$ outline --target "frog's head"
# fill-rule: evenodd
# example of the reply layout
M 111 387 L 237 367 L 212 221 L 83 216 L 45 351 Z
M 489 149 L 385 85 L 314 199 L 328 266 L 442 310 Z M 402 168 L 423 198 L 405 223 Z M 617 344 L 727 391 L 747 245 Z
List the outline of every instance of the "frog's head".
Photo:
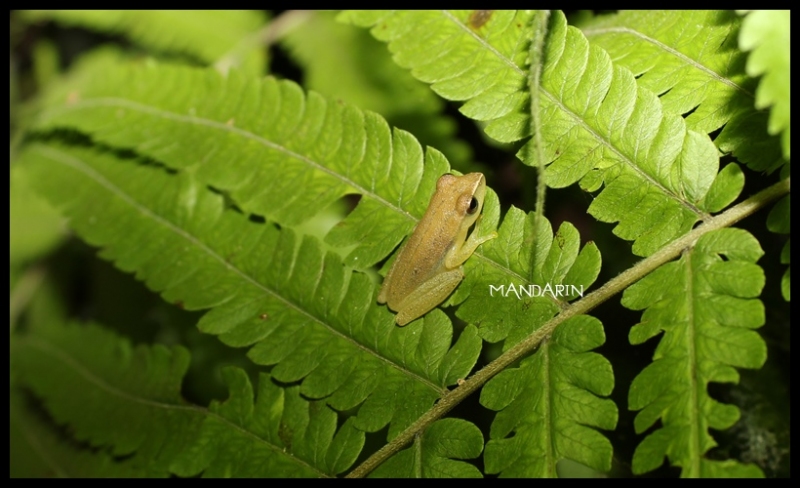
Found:
M 446 174 L 442 175 L 437 182 L 437 193 L 449 196 L 454 213 L 460 218 L 459 230 L 465 234 L 468 228 L 473 225 L 479 216 L 483 206 L 486 190 L 485 176 L 480 173 L 469 173 L 461 176 Z

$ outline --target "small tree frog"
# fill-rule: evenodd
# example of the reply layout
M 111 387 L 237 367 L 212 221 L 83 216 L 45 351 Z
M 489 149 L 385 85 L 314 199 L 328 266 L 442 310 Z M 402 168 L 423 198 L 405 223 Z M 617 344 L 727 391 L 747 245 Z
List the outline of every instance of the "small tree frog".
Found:
M 462 176 L 445 174 L 437 181 L 436 190 L 425 213 L 410 237 L 400 250 L 396 259 L 385 278 L 378 296 L 378 303 L 387 303 L 389 308 L 397 312 L 396 323 L 403 326 L 420 317 L 445 300 L 464 277 L 462 265 L 473 253 L 479 245 L 498 236 L 495 232 L 479 237 L 474 229 L 467 239 L 467 231 L 479 219 L 484 201 L 486 186 L 484 175 L 480 173 L 470 173 Z

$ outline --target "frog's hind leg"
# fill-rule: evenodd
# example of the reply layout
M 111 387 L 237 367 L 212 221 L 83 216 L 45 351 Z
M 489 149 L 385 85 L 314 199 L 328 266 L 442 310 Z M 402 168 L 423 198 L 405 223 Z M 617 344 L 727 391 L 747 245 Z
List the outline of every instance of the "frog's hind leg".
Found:
M 425 314 L 444 301 L 452 292 L 456 288 L 463 278 L 463 270 L 459 267 L 457 269 L 441 273 L 421 285 L 404 299 L 397 308 L 396 323 L 401 326 L 403 326 Z

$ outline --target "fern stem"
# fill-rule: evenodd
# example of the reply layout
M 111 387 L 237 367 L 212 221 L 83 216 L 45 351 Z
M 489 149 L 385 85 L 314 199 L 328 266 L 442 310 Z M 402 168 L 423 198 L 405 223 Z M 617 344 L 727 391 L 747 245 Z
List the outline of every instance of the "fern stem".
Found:
M 558 325 L 573 317 L 585 314 L 667 262 L 679 256 L 684 249 L 692 246 L 703 235 L 716 230 L 729 227 L 768 205 L 790 191 L 790 177 L 769 187 L 728 210 L 708 220 L 687 234 L 667 245 L 657 252 L 615 277 L 593 292 L 563 309 L 562 312 L 489 364 L 442 397 L 433 407 L 416 421 L 346 476 L 352 478 L 363 477 L 410 442 L 415 436 L 444 415 L 469 395 L 478 389 L 494 376 L 537 348 L 541 342 L 553 332 Z
M 690 386 L 689 390 L 690 406 L 694 420 L 690 423 L 689 434 L 691 454 L 690 461 L 686 467 L 686 476 L 693 478 L 701 478 L 701 470 L 700 461 L 704 452 L 701 443 L 701 433 L 698 425 L 702 410 L 698 389 L 702 390 L 706 387 L 698 378 L 697 367 L 698 363 L 697 342 L 698 333 L 696 323 L 696 303 L 692 300 L 688 300 L 687 307 L 687 314 L 691 317 L 687 322 L 687 327 L 691 330 L 687 335 L 686 350 L 689 356 L 687 363 L 687 382 Z M 686 296 L 695 297 L 693 278 L 690 276 L 692 268 L 691 262 L 692 254 L 687 252 L 687 264 L 683 270 L 686 274 L 685 281 L 687 288 Z
M 532 240 L 538 233 L 540 222 L 544 215 L 544 208 L 546 185 L 545 156 L 543 150 L 541 131 L 540 100 L 541 70 L 544 63 L 543 54 L 544 40 L 547 34 L 547 30 L 550 13 L 547 9 L 537 15 L 534 20 L 534 35 L 529 52 L 530 67 L 529 88 L 531 100 L 531 117 L 530 121 L 533 138 L 533 152 L 536 161 L 537 175 L 537 193 L 534 214 L 534 232 L 530 235 Z M 530 255 L 529 279 L 533 277 L 535 266 L 535 258 L 537 254 L 534 250 Z
M 268 48 L 277 40 L 283 37 L 298 26 L 305 22 L 314 14 L 312 11 L 296 10 L 291 10 L 281 14 L 263 27 L 258 31 L 246 37 L 221 57 L 214 64 L 214 68 L 219 72 L 225 74 L 232 66 L 239 66 L 247 53 L 255 49 Z

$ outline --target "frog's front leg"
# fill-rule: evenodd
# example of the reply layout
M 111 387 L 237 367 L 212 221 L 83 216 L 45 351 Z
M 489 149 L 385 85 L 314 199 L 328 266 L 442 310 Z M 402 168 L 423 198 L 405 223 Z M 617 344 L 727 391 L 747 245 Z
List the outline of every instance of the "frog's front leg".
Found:
M 461 281 L 464 275 L 462 268 L 458 267 L 457 269 L 440 273 L 421 285 L 406 297 L 399 305 L 397 309 L 396 322 L 398 325 L 403 326 L 423 315 L 445 300 Z
M 445 259 L 445 265 L 447 269 L 453 269 L 461 265 L 473 254 L 477 247 L 485 242 L 498 237 L 497 233 L 493 231 L 489 235 L 479 236 L 479 225 L 482 219 L 483 215 L 481 215 L 476 222 L 475 228 L 466 241 L 460 247 L 456 247 L 450 250 Z

